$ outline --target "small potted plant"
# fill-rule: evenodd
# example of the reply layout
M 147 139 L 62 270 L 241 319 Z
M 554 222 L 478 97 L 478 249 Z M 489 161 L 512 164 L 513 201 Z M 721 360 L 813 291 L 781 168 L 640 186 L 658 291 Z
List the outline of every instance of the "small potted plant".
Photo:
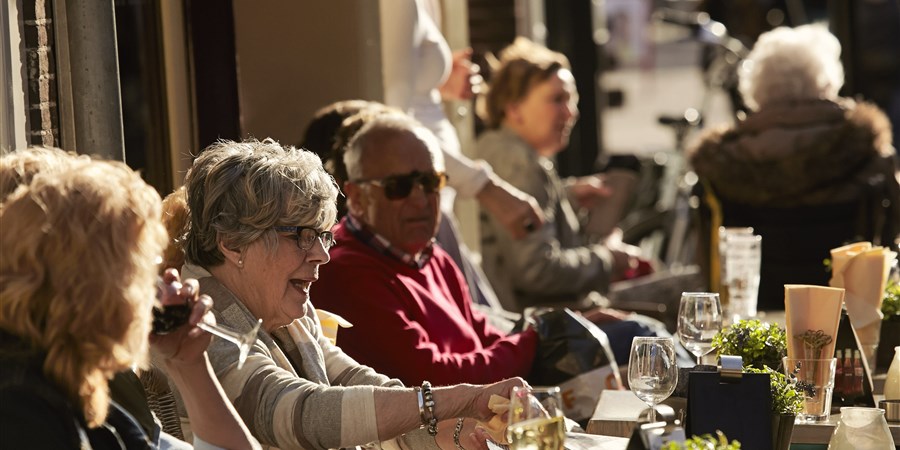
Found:
M 772 401 L 772 427 L 773 449 L 778 450 L 785 450 L 789 449 L 796 414 L 801 411 L 803 404 L 803 395 L 797 388 L 796 384 L 785 375 L 772 369 L 767 365 L 760 369 L 746 367 L 745 371 L 751 373 L 767 373 L 770 377 L 770 386 Z
M 900 283 L 896 280 L 892 280 L 887 286 L 885 292 L 885 296 L 883 300 L 881 310 L 884 315 L 880 333 L 879 344 L 876 356 L 876 367 L 881 368 L 885 368 L 889 366 L 894 355 L 894 351 L 895 347 L 900 346 Z
M 668 442 L 661 447 L 661 450 L 740 450 L 742 445 L 737 441 L 733 441 L 729 442 L 725 435 L 721 432 L 717 432 L 717 437 L 707 434 L 700 436 L 694 436 L 683 442 Z
M 742 357 L 744 367 L 751 367 L 762 370 L 765 366 L 780 370 L 782 366 L 782 359 L 786 354 L 786 348 L 787 344 L 785 332 L 778 324 L 762 322 L 756 319 L 742 320 L 721 330 L 714 338 L 712 345 L 714 350 L 719 358 L 723 355 L 734 355 Z

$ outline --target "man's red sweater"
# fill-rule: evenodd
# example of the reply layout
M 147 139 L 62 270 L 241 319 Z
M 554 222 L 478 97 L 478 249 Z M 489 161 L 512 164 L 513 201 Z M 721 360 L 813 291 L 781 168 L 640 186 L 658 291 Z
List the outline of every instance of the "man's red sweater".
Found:
M 426 379 L 437 385 L 464 383 L 484 384 L 515 376 L 526 376 L 532 367 L 537 338 L 532 329 L 515 335 L 505 335 L 490 325 L 481 313 L 472 310 L 470 296 L 463 276 L 449 255 L 436 244 L 431 259 L 419 270 L 380 252 L 355 237 L 342 222 L 333 229 L 338 244 L 331 252 L 331 262 L 320 267 L 320 279 L 313 284 L 311 294 L 313 306 L 338 314 L 353 323 L 353 327 L 339 330 L 337 344 L 351 357 L 383 374 L 398 378 L 408 385 L 417 385 Z

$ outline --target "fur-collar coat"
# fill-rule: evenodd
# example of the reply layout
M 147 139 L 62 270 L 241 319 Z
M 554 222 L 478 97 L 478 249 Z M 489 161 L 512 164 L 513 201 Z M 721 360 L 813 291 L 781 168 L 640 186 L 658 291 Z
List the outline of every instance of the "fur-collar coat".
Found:
M 893 206 L 892 220 L 899 222 L 900 189 L 894 151 L 891 142 L 891 126 L 886 116 L 874 105 L 842 99 L 836 101 L 818 100 L 775 104 L 758 111 L 736 126 L 707 132 L 688 154 L 689 161 L 700 178 L 706 181 L 721 199 L 736 203 L 755 206 L 788 207 L 842 202 L 858 198 L 869 185 L 880 184 Z

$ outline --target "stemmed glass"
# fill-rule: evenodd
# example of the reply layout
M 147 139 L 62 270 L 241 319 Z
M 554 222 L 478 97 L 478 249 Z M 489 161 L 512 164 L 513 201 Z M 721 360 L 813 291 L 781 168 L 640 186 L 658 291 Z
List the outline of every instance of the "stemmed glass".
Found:
M 510 443 L 510 449 L 517 450 L 563 450 L 565 439 L 565 420 L 562 408 L 561 396 L 559 387 L 514 387 L 511 395 L 509 411 L 509 425 L 507 429 L 507 439 Z
M 632 343 L 629 360 L 628 373 L 628 379 L 630 388 L 637 397 L 649 405 L 650 409 L 650 421 L 655 423 L 656 419 L 655 405 L 669 397 L 675 389 L 678 375 L 673 339 L 666 337 L 634 337 Z
M 677 325 L 677 333 L 683 345 L 693 354 L 697 357 L 697 364 L 700 364 L 703 356 L 711 351 L 713 338 L 722 329 L 723 313 L 718 293 L 684 292 L 680 301 Z
M 161 335 L 167 334 L 187 323 L 193 308 L 193 302 L 188 302 L 181 304 L 172 304 L 161 307 L 153 306 L 153 322 L 152 327 L 153 333 Z M 247 358 L 252 345 L 256 340 L 257 333 L 261 326 L 263 320 L 259 319 L 255 326 L 250 330 L 244 333 L 222 325 L 212 325 L 202 321 L 198 323 L 197 327 L 203 330 L 237 345 L 239 349 L 238 368 L 240 370 Z

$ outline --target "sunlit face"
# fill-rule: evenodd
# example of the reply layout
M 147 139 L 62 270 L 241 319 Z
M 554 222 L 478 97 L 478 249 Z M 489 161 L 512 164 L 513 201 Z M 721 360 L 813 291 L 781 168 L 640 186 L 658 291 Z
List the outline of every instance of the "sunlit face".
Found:
M 543 156 L 551 156 L 560 151 L 568 145 L 570 134 L 578 115 L 577 104 L 578 98 L 574 77 L 568 69 L 561 69 L 547 79 L 534 85 L 522 100 L 507 106 L 504 124 L 518 134 Z
M 306 305 L 310 297 L 310 285 L 318 279 L 318 267 L 330 260 L 329 253 L 318 238 L 308 251 L 301 250 L 297 245 L 296 233 L 278 232 L 276 248 L 272 249 L 268 247 L 263 239 L 259 239 L 246 248 L 243 258 L 243 267 L 240 273 L 245 285 L 241 292 L 241 298 L 254 315 L 263 320 L 263 328 L 270 330 L 286 325 L 306 314 Z
M 439 193 L 426 193 L 422 186 L 416 182 L 407 197 L 393 200 L 386 197 L 383 187 L 368 183 L 351 183 L 347 190 L 351 214 L 369 226 L 377 233 L 385 238 L 393 245 L 410 254 L 418 254 L 431 242 L 436 233 L 439 222 Z M 434 172 L 435 168 L 431 154 L 423 141 L 411 132 L 398 131 L 389 133 L 377 139 L 366 152 L 362 159 L 363 180 L 379 180 L 392 175 L 404 175 L 414 172 Z

